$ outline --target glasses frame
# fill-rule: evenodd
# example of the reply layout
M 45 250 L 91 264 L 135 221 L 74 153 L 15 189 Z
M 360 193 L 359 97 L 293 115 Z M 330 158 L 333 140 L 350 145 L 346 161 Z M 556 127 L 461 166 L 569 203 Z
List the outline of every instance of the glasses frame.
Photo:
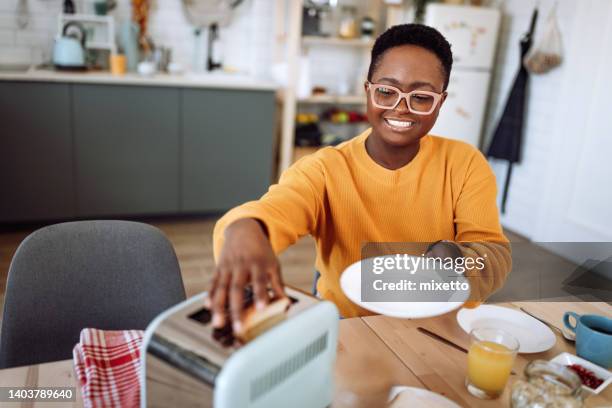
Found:
M 402 99 L 404 99 L 408 108 L 411 113 L 419 115 L 428 115 L 432 113 L 438 105 L 443 96 L 447 92 L 439 93 L 421 90 L 416 90 L 409 92 L 404 92 L 398 88 L 390 85 L 385 84 L 373 83 L 366 81 L 366 86 L 368 90 L 372 104 L 376 107 L 382 109 L 391 110 L 396 108 L 400 104 Z M 381 87 L 388 88 L 397 92 L 399 96 L 393 106 L 386 106 L 378 104 L 375 100 L 374 91 L 375 93 L 375 87 Z M 414 94 L 425 94 L 434 97 L 434 102 L 430 110 L 426 112 L 415 111 L 411 106 L 409 99 Z

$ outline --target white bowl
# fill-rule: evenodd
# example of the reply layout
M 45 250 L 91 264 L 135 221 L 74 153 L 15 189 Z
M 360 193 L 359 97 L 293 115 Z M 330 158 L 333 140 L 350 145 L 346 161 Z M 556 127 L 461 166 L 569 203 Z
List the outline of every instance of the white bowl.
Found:
M 590 394 L 598 394 L 606 388 L 612 381 L 612 373 L 608 370 L 604 368 L 579 357 L 571 353 L 563 352 L 549 361 L 566 366 L 576 364 L 578 364 L 594 373 L 598 377 L 604 381 L 597 389 L 588 388 L 585 384 L 581 387 Z
M 151 76 L 156 73 L 156 68 L 154 63 L 149 61 L 141 61 L 137 66 L 137 70 L 140 75 L 145 76 Z

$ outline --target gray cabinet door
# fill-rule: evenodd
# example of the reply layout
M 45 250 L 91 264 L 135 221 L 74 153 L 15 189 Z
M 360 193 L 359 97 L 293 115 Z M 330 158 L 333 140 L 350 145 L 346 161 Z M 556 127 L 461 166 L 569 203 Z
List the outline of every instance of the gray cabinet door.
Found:
M 77 210 L 79 216 L 174 213 L 179 211 L 179 90 L 159 87 L 95 85 L 74 85 L 73 104 L 75 143 Z
M 182 210 L 186 212 L 219 211 L 226 210 L 246 201 L 257 199 L 267 190 L 272 177 L 273 141 L 275 106 L 274 92 L 235 90 L 207 90 L 185 89 L 182 94 Z
M 55 84 L 0 82 L 0 222 L 66 218 L 75 216 L 73 183 L 72 136 L 70 122 L 70 89 L 68 84 Z

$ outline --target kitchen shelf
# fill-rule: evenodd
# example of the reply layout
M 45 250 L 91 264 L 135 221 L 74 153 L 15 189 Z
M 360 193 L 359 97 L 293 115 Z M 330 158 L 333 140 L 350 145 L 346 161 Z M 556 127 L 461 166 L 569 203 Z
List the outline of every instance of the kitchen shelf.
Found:
M 90 14 L 66 14 L 60 13 L 58 16 L 58 22 L 57 29 L 58 35 L 62 35 L 64 26 L 69 22 L 78 22 L 84 25 L 86 32 L 88 28 L 100 27 L 101 26 L 105 28 L 104 37 L 107 37 L 102 41 L 98 40 L 85 42 L 85 47 L 89 49 L 108 49 L 111 53 L 116 54 L 117 50 L 115 42 L 115 31 L 114 16 L 101 16 Z
M 293 162 L 297 154 L 294 150 L 295 142 L 295 120 L 298 110 L 316 110 L 333 105 L 349 105 L 353 109 L 363 109 L 368 101 L 365 95 L 318 95 L 300 98 L 298 94 L 303 57 L 312 52 L 318 51 L 318 47 L 329 47 L 331 51 L 342 51 L 357 57 L 354 61 L 354 72 L 342 72 L 345 78 L 356 77 L 348 80 L 352 85 L 357 77 L 364 76 L 364 70 L 369 62 L 369 51 L 375 42 L 374 38 L 359 38 L 349 39 L 341 38 L 337 35 L 329 36 L 302 35 L 305 0 L 275 0 L 275 30 L 274 63 L 286 70 L 286 79 L 284 88 L 277 96 L 278 103 L 282 106 L 280 122 L 279 158 L 278 169 L 280 174 Z M 366 2 L 359 2 L 359 13 L 373 18 L 376 23 L 375 33 L 380 34 L 388 27 L 404 22 L 406 9 L 402 5 L 388 4 L 386 0 L 370 0 Z M 330 86 L 326 81 L 312 78 L 312 85 Z M 360 89 L 356 89 L 354 93 L 359 93 Z
M 304 46 L 311 45 L 317 45 L 340 46 L 345 46 L 366 47 L 371 48 L 374 43 L 374 39 L 364 39 L 360 38 L 350 39 L 346 39 L 338 37 L 330 37 L 308 36 L 302 36 L 302 43 Z
M 89 14 L 62 14 L 61 19 L 66 22 L 71 21 L 86 22 L 93 23 L 108 24 L 110 20 L 113 20 L 112 16 L 101 16 Z
M 302 99 L 298 99 L 298 103 L 309 104 L 344 104 L 361 105 L 365 105 L 367 101 L 365 95 L 348 95 L 344 96 L 338 95 L 320 94 L 322 95 L 315 95 Z
M 86 42 L 86 47 L 89 49 L 110 49 L 110 47 L 109 43 L 97 41 L 93 41 L 89 42 Z

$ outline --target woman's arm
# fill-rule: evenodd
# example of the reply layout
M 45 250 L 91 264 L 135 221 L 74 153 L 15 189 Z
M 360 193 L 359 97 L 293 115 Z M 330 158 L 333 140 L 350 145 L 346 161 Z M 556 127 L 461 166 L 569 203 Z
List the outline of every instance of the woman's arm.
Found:
M 228 303 L 235 331 L 239 332 L 243 309 L 243 297 L 244 289 L 247 284 L 252 284 L 257 307 L 263 307 L 269 302 L 268 283 L 272 288 L 276 297 L 284 296 L 281 272 L 276 254 L 297 241 L 302 236 L 314 231 L 322 210 L 322 199 L 324 192 L 324 173 L 317 157 L 310 156 L 302 159 L 284 173 L 278 183 L 270 187 L 269 191 L 259 200 L 246 203 L 231 210 L 220 219 L 215 226 L 213 240 L 216 268 L 210 293 L 214 327 L 222 327 L 225 323 L 225 308 Z
M 304 157 L 283 173 L 278 183 L 271 186 L 266 194 L 256 201 L 248 202 L 231 210 L 220 219 L 215 226 L 213 234 L 214 258 L 218 260 L 224 241 L 224 232 L 228 225 L 239 219 L 252 218 L 259 220 L 265 229 L 274 250 L 277 254 L 294 243 L 301 237 L 313 232 L 316 227 L 321 212 L 325 186 L 325 178 L 323 169 L 316 154 Z
M 502 287 L 512 267 L 511 249 L 509 241 L 504 235 L 499 220 L 498 209 L 496 204 L 497 196 L 496 182 L 494 174 L 484 156 L 479 152 L 475 152 L 470 161 L 455 207 L 456 242 L 465 258 L 481 258 L 484 264 L 483 270 L 473 269 L 465 272 L 471 284 L 471 299 L 477 301 L 483 301 L 494 292 Z

